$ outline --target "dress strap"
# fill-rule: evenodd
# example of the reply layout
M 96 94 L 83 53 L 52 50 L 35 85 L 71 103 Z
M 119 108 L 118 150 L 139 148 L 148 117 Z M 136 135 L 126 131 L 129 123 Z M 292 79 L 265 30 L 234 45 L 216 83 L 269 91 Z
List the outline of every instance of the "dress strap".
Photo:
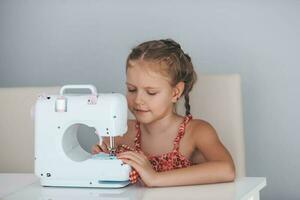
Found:
M 135 126 L 136 130 L 136 134 L 134 142 L 135 144 L 135 149 L 139 151 L 141 150 L 141 133 L 139 120 L 138 122 L 137 120 Z
M 185 128 L 188 123 L 192 118 L 192 116 L 190 113 L 189 115 L 185 116 L 179 127 L 177 136 L 176 137 L 173 142 L 173 150 L 178 150 L 179 148 L 179 143 L 181 139 L 185 133 Z M 139 151 L 140 149 L 141 151 L 141 132 L 140 125 L 139 121 L 136 121 L 135 127 L 136 129 L 136 136 L 134 141 L 135 145 L 135 149 Z
M 177 136 L 176 137 L 174 140 L 173 145 L 173 151 L 178 151 L 179 149 L 179 144 L 181 139 L 184 135 L 185 134 L 185 130 L 186 126 L 192 118 L 192 115 L 190 114 L 188 115 L 186 115 L 183 120 L 179 127 Z

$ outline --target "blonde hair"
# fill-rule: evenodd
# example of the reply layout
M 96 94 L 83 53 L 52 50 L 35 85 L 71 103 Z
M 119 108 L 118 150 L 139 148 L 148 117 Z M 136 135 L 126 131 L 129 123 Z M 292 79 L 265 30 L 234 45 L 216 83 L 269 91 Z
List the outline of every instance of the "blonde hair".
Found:
M 186 115 L 190 115 L 189 92 L 192 90 L 193 86 L 197 79 L 197 76 L 192 63 L 190 56 L 183 51 L 178 43 L 171 39 L 164 39 L 160 40 L 155 40 L 144 42 L 133 48 L 131 52 L 128 56 L 126 63 L 126 71 L 130 65 L 129 61 L 141 59 L 147 61 L 157 61 L 158 63 L 162 63 L 165 65 L 158 65 L 163 69 L 159 71 L 166 75 L 170 78 L 170 82 L 173 87 L 180 82 L 184 82 L 184 88 L 183 92 L 181 96 L 184 96 L 185 101 Z

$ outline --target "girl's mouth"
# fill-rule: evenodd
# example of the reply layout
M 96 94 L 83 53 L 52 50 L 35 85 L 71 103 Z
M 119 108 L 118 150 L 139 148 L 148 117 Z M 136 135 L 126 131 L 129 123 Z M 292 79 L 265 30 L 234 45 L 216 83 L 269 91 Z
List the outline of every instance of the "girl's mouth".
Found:
M 149 112 L 149 110 L 145 110 L 139 109 L 134 108 L 135 113 L 136 112 L 145 113 L 145 112 Z

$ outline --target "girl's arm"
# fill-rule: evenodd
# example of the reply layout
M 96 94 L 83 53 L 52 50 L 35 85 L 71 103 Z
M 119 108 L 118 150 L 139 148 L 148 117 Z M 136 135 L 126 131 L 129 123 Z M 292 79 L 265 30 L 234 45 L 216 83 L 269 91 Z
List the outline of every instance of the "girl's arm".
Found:
M 158 173 L 157 178 L 153 180 L 153 184 L 150 186 L 172 186 L 187 185 L 204 184 L 224 182 L 234 181 L 234 170 L 226 162 L 222 161 L 212 161 L 206 163 L 195 165 L 185 168 L 177 169 Z
M 233 161 L 229 153 L 220 141 L 214 128 L 206 122 L 198 120 L 196 120 L 196 124 L 192 129 L 192 134 L 193 140 L 197 149 L 205 156 L 206 162 L 188 167 L 164 172 L 157 173 L 157 178 L 153 182 L 153 186 L 168 186 L 183 185 L 198 184 L 213 183 L 233 181 L 235 177 L 235 169 Z
M 199 120 L 197 120 L 195 126 L 191 130 L 193 144 L 204 155 L 206 162 L 185 168 L 177 169 L 164 172 L 155 172 L 152 167 L 147 158 L 142 152 L 125 152 L 117 156 L 120 157 L 119 158 L 130 165 L 137 170 L 143 182 L 149 187 L 162 186 L 170 186 L 185 185 L 202 184 L 234 181 L 235 175 L 235 168 L 231 157 L 229 153 L 220 141 L 215 131 L 208 123 Z

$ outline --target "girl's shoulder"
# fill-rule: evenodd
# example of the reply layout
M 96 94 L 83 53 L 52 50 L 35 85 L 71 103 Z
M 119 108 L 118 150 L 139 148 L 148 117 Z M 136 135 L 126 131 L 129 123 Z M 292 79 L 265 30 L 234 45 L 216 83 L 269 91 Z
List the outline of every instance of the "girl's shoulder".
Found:
M 190 133 L 193 138 L 197 139 L 207 137 L 215 137 L 217 136 L 215 128 L 208 122 L 204 120 L 200 119 L 192 119 L 189 123 L 189 124 L 186 128 L 189 133 Z

